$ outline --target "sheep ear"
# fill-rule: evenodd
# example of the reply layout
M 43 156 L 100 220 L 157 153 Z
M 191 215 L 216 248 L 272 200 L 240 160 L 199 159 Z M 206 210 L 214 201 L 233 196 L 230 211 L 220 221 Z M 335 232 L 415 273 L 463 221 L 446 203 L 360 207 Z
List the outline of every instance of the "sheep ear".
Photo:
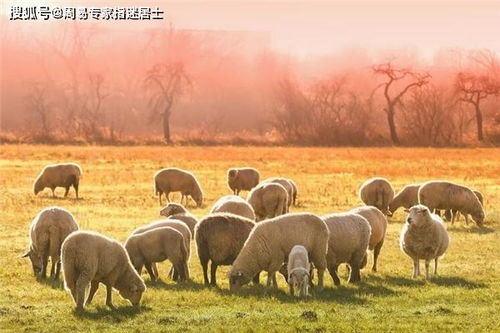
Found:
M 21 258 L 25 258 L 30 256 L 30 250 L 27 250 L 24 254 L 19 257 Z
M 404 210 L 407 214 L 408 213 L 411 211 L 407 208 L 404 208 Z

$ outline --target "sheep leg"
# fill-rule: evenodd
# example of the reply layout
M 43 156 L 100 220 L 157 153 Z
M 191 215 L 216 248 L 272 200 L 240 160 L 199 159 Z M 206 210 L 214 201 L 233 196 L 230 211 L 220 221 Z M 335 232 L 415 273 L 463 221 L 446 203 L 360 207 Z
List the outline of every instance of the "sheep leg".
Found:
M 85 299 L 85 290 L 91 279 L 90 279 L 88 274 L 86 272 L 82 272 L 78 278 L 75 284 L 75 286 L 76 292 L 75 290 L 76 298 L 76 306 L 77 310 L 83 310 L 83 307 Z
M 70 187 L 71 186 L 69 186 L 65 187 L 64 199 L 65 198 L 67 198 Z
M 200 261 L 202 268 L 203 272 L 204 282 L 205 285 L 209 285 L 208 272 L 208 262 L 209 260 L 205 258 L 201 258 L 200 256 Z
M 74 182 L 73 185 L 75 191 L 76 197 L 76 199 L 79 199 L 79 192 L 78 194 L 79 188 L 79 182 L 78 180 Z
M 457 215 L 458 214 L 452 214 L 452 218 L 451 223 L 453 225 L 456 219 Z
M 157 276 L 155 276 L 155 274 L 152 268 L 152 263 L 147 263 L 146 262 L 145 267 L 150 276 L 151 280 L 151 281 L 156 282 L 157 280 Z
M 162 192 L 158 192 L 159 199 L 159 203 L 161 207 L 162 205 L 162 195 L 163 193 Z
M 469 223 L 469 215 L 468 214 L 464 214 L 465 218 L 466 225 L 470 224 Z
M 60 275 L 61 267 L 61 262 L 59 259 L 57 262 L 56 269 L 55 273 L 54 280 L 58 280 Z
M 378 257 L 380 253 L 382 245 L 383 245 L 384 241 L 383 240 L 377 244 L 374 249 L 373 254 L 373 258 L 374 262 L 373 263 L 372 270 L 373 272 L 377 272 L 377 265 Z
M 97 291 L 99 286 L 99 282 L 97 281 L 91 281 L 91 285 L 89 293 L 87 299 L 85 303 L 87 306 L 90 305 L 96 292 Z
M 414 259 L 413 264 L 414 262 L 413 273 L 412 278 L 417 278 L 420 273 L 419 270 L 419 261 L 418 259 Z
M 429 269 L 430 261 L 431 260 L 425 260 L 425 278 L 426 280 L 430 279 Z
M 212 261 L 211 264 L 211 280 L 210 284 L 213 286 L 217 285 L 216 284 L 216 273 L 218 265 Z
M 292 296 L 296 296 L 295 295 L 294 285 L 293 282 L 289 282 L 289 287 L 290 293 Z
M 112 301 L 112 286 L 108 284 L 106 286 L 106 305 L 113 310 L 116 309 Z
M 257 273 L 253 278 L 253 280 L 252 280 L 255 285 L 259 285 L 260 283 L 260 273 Z
M 435 258 L 434 263 L 434 274 L 437 275 L 438 273 L 438 258 Z
M 335 285 L 338 286 L 340 285 L 340 280 L 337 274 L 338 265 L 334 266 L 333 265 L 328 267 L 328 270 L 332 278 Z M 318 268 L 318 287 L 321 280 L 321 283 L 323 279 L 322 277 L 322 273 Z
M 360 282 L 360 272 L 359 265 L 356 263 L 352 263 L 352 262 L 350 264 L 351 270 L 348 281 L 350 283 Z
M 157 266 L 157 263 L 152 263 L 152 269 L 157 279 L 159 278 L 159 274 Z
M 52 194 L 52 198 L 53 198 L 57 197 L 55 195 L 55 188 L 51 188 Z
M 272 275 L 273 283 L 274 287 L 277 287 L 278 286 L 277 282 L 276 273 L 275 271 Z
M 277 287 L 276 278 L 276 272 L 274 271 L 272 272 L 268 272 L 267 283 L 267 287 L 269 288 L 274 286 L 275 288 Z
M 43 253 L 41 256 L 42 258 L 42 268 L 40 273 L 40 277 L 44 278 L 45 280 L 46 276 L 48 263 L 48 255 L 47 255 Z

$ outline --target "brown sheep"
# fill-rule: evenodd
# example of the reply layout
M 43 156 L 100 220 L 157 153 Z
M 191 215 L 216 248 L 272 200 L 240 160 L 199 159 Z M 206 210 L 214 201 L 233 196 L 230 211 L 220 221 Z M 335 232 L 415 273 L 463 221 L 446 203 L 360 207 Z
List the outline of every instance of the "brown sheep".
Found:
M 259 184 L 260 174 L 258 170 L 251 168 L 245 167 L 247 168 L 232 168 L 228 169 L 227 175 L 227 179 L 228 187 L 232 190 L 234 195 L 238 195 L 242 190 L 249 191 L 253 188 Z
M 55 189 L 58 187 L 65 187 L 65 192 L 64 197 L 67 197 L 70 187 L 73 186 L 75 190 L 76 198 L 79 198 L 78 194 L 80 178 L 81 178 L 82 170 L 78 164 L 74 163 L 65 163 L 61 164 L 57 164 L 47 165 L 40 173 L 37 177 L 34 183 L 34 194 L 36 195 L 47 187 L 51 189 L 52 193 L 52 197 L 55 197 Z
M 360 188 L 359 195 L 362 201 L 367 205 L 374 206 L 378 208 L 383 214 L 389 215 L 389 205 L 393 199 L 394 195 L 394 191 L 391 185 L 387 179 L 378 177 L 376 178 L 372 178 L 365 181 Z
M 260 221 L 266 218 L 272 218 L 285 213 L 287 208 L 288 196 L 286 189 L 282 185 L 274 183 L 261 183 L 250 191 L 248 195 L 247 200 L 254 210 L 256 216 L 256 220 Z
M 154 176 L 154 186 L 155 194 L 158 195 L 160 205 L 162 205 L 162 196 L 164 193 L 170 203 L 169 193 L 174 192 L 181 192 L 181 204 L 185 197 L 187 205 L 189 195 L 193 199 L 199 208 L 203 202 L 203 194 L 199 183 L 193 174 L 185 170 L 174 168 L 165 168 L 156 172 Z

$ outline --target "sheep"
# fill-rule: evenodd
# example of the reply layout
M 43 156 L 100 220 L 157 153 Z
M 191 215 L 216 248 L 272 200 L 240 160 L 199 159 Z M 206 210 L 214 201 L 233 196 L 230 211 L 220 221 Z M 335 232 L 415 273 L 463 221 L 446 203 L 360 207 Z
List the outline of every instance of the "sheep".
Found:
M 85 305 L 90 304 L 101 282 L 107 287 L 106 305 L 112 309 L 116 309 L 112 301 L 112 288 L 117 289 L 122 297 L 130 301 L 132 305 L 138 306 L 143 293 L 146 289 L 144 282 L 132 265 L 125 249 L 119 242 L 96 232 L 86 231 L 75 231 L 66 238 L 62 245 L 62 263 L 66 289 L 70 291 L 76 306 L 77 311 L 83 310 L 86 286 L 90 283 L 90 290 Z
M 365 181 L 360 188 L 359 193 L 360 199 L 367 205 L 375 206 L 386 215 L 390 214 L 388 207 L 394 196 L 394 191 L 391 185 L 387 179 L 378 177 L 376 178 L 372 178 Z
M 198 221 L 194 216 L 187 211 L 185 207 L 180 204 L 171 202 L 164 207 L 160 210 L 160 215 L 171 219 L 175 219 L 181 221 L 187 225 L 191 233 L 193 240 L 194 236 L 195 227 Z
M 350 269 L 350 273 L 348 282 L 353 283 L 357 282 L 361 280 L 360 269 L 366 259 L 366 252 L 368 248 L 371 231 L 370 223 L 363 217 L 357 214 L 351 213 L 338 213 L 327 215 L 322 217 L 326 224 L 329 230 L 330 236 L 328 243 L 327 262 L 329 272 L 335 285 L 340 285 L 340 280 L 337 274 L 338 266 L 342 263 L 347 263 Z
M 392 200 L 389 205 L 389 211 L 391 216 L 398 208 L 403 207 L 406 209 L 412 208 L 411 207 L 418 204 L 418 191 L 421 185 L 422 184 L 411 184 L 407 185 L 396 194 Z
M 61 266 L 60 258 L 61 252 L 61 246 L 66 237 L 73 232 L 79 229 L 77 222 L 71 213 L 63 208 L 54 206 L 48 207 L 39 212 L 32 221 L 29 231 L 30 241 L 29 250 L 21 257 L 27 257 L 30 259 L 35 276 L 39 276 L 45 279 L 49 255 L 51 258 L 52 266 L 51 268 L 50 277 L 56 280 L 59 278 Z
M 262 180 L 262 184 L 267 183 L 272 183 L 279 184 L 283 186 L 287 192 L 287 201 L 285 207 L 285 209 L 283 213 L 288 213 L 290 207 L 293 201 L 295 187 L 289 179 L 277 177 L 273 177 L 275 178 L 269 178 L 263 181 Z
M 482 204 L 472 190 L 465 186 L 446 181 L 432 181 L 422 184 L 418 193 L 419 199 L 419 203 L 428 207 L 431 212 L 438 209 L 448 209 L 455 210 L 465 215 L 470 214 L 472 218 L 478 226 L 482 226 L 485 216 Z M 452 224 L 454 221 L 454 216 L 452 219 Z
M 185 238 L 182 233 L 171 227 L 159 227 L 141 233 L 133 234 L 127 239 L 124 246 L 130 258 L 132 264 L 140 275 L 144 265 L 150 276 L 152 281 L 157 281 L 158 275 L 152 268 L 152 263 L 160 262 L 169 259 L 172 263 L 179 275 L 178 281 L 183 281 L 189 278 L 189 272 L 187 263 L 189 258 L 188 249 L 186 246 Z
M 263 270 L 268 272 L 267 286 L 269 287 L 273 284 L 277 288 L 275 273 L 280 269 L 294 245 L 301 245 L 305 247 L 314 266 L 318 271 L 318 288 L 323 289 L 323 275 L 327 265 L 326 256 L 328 245 L 329 231 L 323 220 L 314 214 L 306 213 L 291 213 L 264 221 L 255 226 L 234 262 L 229 274 L 231 291 L 236 291 L 242 286 L 246 284 L 258 273 Z
M 417 278 L 420 273 L 420 269 L 419 260 L 425 260 L 425 267 L 426 271 L 425 278 L 430 279 L 429 268 L 429 262 L 434 259 L 434 274 L 437 274 L 438 262 L 439 257 L 443 256 L 449 244 L 449 237 L 444 224 L 441 218 L 435 214 L 431 213 L 429 208 L 423 205 L 416 205 L 410 208 L 406 222 L 401 230 L 400 237 L 400 244 L 401 250 L 413 260 L 413 278 Z
M 387 221 L 386 217 L 380 210 L 373 206 L 363 206 L 351 210 L 350 213 L 357 214 L 365 218 L 369 222 L 371 229 L 371 231 L 368 248 L 369 250 L 373 251 L 373 262 L 372 271 L 375 272 L 377 271 L 377 262 L 380 251 L 385 239 L 386 232 L 387 228 Z M 362 268 L 366 265 L 364 261 L 361 268 Z
M 444 215 L 447 219 L 447 220 L 452 222 L 453 225 L 454 221 L 459 219 L 460 215 L 460 212 L 456 210 L 446 210 Z M 477 191 L 478 190 L 473 190 L 473 193 L 476 195 L 480 202 L 483 207 L 484 207 L 484 198 L 481 192 Z M 469 219 L 468 215 L 465 215 L 465 220 L 467 226 L 469 223 Z
M 227 196 L 224 196 L 217 200 L 209 213 L 226 212 L 245 217 L 251 220 L 255 220 L 255 214 L 253 209 L 251 205 L 246 201 L 240 197 L 235 195 L 231 195 Z
M 286 190 L 282 185 L 273 183 L 262 183 L 250 191 L 247 197 L 247 200 L 254 210 L 256 216 L 256 220 L 259 221 L 268 218 L 272 218 L 282 214 L 286 211 L 286 207 L 288 199 L 288 195 Z
M 216 271 L 218 266 L 223 265 L 231 265 L 240 252 L 251 231 L 255 225 L 253 221 L 244 217 L 235 215 L 230 213 L 215 213 L 207 216 L 200 221 L 196 228 L 195 236 L 197 245 L 198 255 L 203 271 L 205 285 L 216 285 Z M 208 273 L 208 262 L 211 261 L 211 277 L 209 282 Z M 258 283 L 259 277 L 257 273 L 254 282 Z
M 288 256 L 288 261 L 287 265 L 288 273 L 288 279 L 287 279 L 289 286 L 291 295 L 294 296 L 297 287 L 300 291 L 300 296 L 308 296 L 308 289 L 310 278 L 310 274 L 311 266 L 309 262 L 308 253 L 305 247 L 297 245 L 293 247 Z
M 291 179 L 288 179 L 288 180 L 292 186 L 292 203 L 295 207 L 296 204 L 297 194 L 298 191 L 296 183 Z
M 190 254 L 190 250 L 192 234 L 187 225 L 180 220 L 169 217 L 169 218 L 152 222 L 144 226 L 138 228 L 133 231 L 131 235 L 135 235 L 143 233 L 158 228 L 166 227 L 170 227 L 180 232 L 184 238 L 185 246 L 187 250 L 187 257 L 189 260 Z M 156 277 L 160 276 L 159 275 L 156 263 L 154 262 L 146 265 L 146 269 L 149 271 L 151 269 Z M 168 275 L 177 281 L 178 273 L 174 266 L 170 271 Z M 152 267 L 147 267 L 150 265 Z
M 36 195 L 47 187 L 51 189 L 53 199 L 55 196 L 55 189 L 58 187 L 65 187 L 65 192 L 64 197 L 67 197 L 70 187 L 73 186 L 76 195 L 76 199 L 78 199 L 79 184 L 82 172 L 81 167 L 75 163 L 63 163 L 59 164 L 53 164 L 45 166 L 36 179 L 33 186 L 35 196 Z
M 199 183 L 193 174 L 185 170 L 174 168 L 165 168 L 156 172 L 154 176 L 154 187 L 155 195 L 158 195 L 160 205 L 162 205 L 162 194 L 165 194 L 168 202 L 170 202 L 169 196 L 170 192 L 181 192 L 181 205 L 184 198 L 186 198 L 186 206 L 187 204 L 189 195 L 193 199 L 199 208 L 203 202 L 203 194 Z
M 232 168 L 228 169 L 227 174 L 227 179 L 228 187 L 232 190 L 234 195 L 238 195 L 243 190 L 249 191 L 253 188 L 259 184 L 260 176 L 259 171 L 253 168 L 246 167 L 244 168 Z

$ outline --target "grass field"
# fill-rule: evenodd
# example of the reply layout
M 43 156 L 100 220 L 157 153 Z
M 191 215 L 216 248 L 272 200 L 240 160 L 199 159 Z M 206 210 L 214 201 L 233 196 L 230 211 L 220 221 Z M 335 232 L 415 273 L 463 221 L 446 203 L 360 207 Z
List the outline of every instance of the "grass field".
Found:
M 168 147 L 87 147 L 4 145 L 0 147 L 0 210 L 2 214 L 0 239 L 0 331 L 31 331 L 44 332 L 93 331 L 97 332 L 118 331 L 148 332 L 173 331 L 357 331 L 500 331 L 500 149 L 381 149 L 334 148 Z M 365 269 L 362 273 L 363 283 L 352 285 L 345 284 L 345 269 L 341 267 L 343 283 L 338 289 L 327 275 L 327 289 L 304 300 L 289 296 L 284 280 L 279 276 L 280 290 L 271 292 L 262 287 L 247 286 L 236 294 L 229 293 L 226 275 L 228 266 L 219 270 L 219 288 L 205 288 L 194 245 L 190 265 L 192 281 L 179 285 L 165 278 L 168 264 L 160 264 L 160 274 L 164 277 L 162 282 L 151 284 L 147 275 L 143 276 L 148 287 L 139 310 L 133 308 L 115 293 L 114 298 L 118 311 L 110 311 L 104 305 L 105 289 L 101 286 L 92 304 L 83 315 L 74 314 L 71 296 L 62 288 L 62 283 L 41 283 L 36 281 L 28 261 L 18 257 L 28 247 L 28 225 L 40 209 L 50 205 L 64 206 L 74 214 L 82 229 L 92 229 L 123 241 L 134 228 L 158 218 L 159 207 L 152 188 L 152 174 L 161 167 L 175 166 L 193 171 L 199 178 L 205 193 L 205 205 L 191 212 L 199 217 L 203 216 L 218 197 L 229 193 L 226 183 L 226 168 L 246 165 L 257 167 L 264 178 L 280 175 L 293 178 L 299 186 L 298 205 L 291 211 L 307 211 L 319 214 L 342 211 L 360 205 L 356 190 L 366 178 L 377 175 L 387 177 L 397 190 L 409 183 L 438 178 L 461 182 L 479 190 L 485 195 L 486 227 L 465 226 L 463 221 L 448 228 L 452 242 L 440 266 L 440 276 L 427 281 L 410 279 L 412 263 L 399 249 L 398 239 L 404 216 L 402 209 L 391 218 L 387 236 L 379 261 L 379 272 L 374 274 Z M 71 190 L 69 199 L 51 199 L 49 189 L 35 197 L 32 191 L 32 181 L 46 163 L 76 161 L 82 165 L 84 173 L 80 188 L 81 199 L 76 201 Z

